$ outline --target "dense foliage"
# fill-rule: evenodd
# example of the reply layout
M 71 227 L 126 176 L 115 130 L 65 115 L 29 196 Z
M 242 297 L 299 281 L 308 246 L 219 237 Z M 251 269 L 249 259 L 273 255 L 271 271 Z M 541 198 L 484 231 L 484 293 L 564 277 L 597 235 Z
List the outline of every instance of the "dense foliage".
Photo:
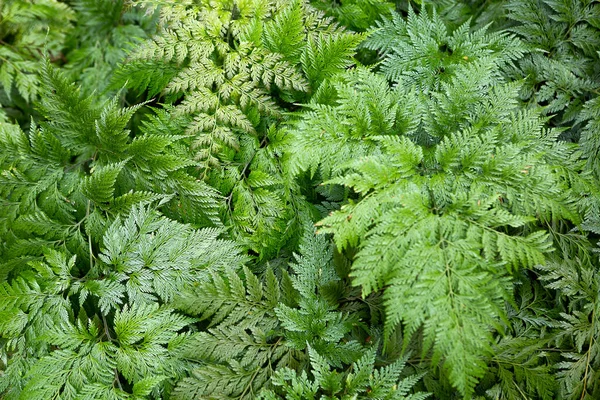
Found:
M 600 397 L 600 4 L 595 0 L 443 0 L 439 1 L 327 0 L 3 0 L 0 9 L 0 399 L 269 399 L 596 399 Z

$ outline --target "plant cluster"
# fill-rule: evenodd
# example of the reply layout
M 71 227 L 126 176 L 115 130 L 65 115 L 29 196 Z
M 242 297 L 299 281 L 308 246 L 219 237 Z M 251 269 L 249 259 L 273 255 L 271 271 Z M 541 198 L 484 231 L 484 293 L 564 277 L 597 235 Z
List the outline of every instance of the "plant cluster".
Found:
M 600 5 L 595 0 L 443 0 L 438 2 L 370 0 L 6 0 L 0 4 L 0 400 L 90 399 L 332 399 L 594 399 L 600 396 Z

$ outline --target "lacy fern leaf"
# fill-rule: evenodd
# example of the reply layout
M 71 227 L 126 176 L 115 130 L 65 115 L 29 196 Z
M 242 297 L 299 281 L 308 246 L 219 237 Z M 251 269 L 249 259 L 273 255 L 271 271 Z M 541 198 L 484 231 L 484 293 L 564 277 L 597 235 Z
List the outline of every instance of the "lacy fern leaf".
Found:
M 392 91 L 378 74 L 358 70 L 355 80 L 333 82 L 333 101 L 329 104 L 310 104 L 311 111 L 291 128 L 290 146 L 319 146 L 338 140 L 337 155 L 317 152 L 312 155 L 301 155 L 296 163 L 298 170 L 319 171 L 321 177 L 332 177 L 324 185 L 343 185 L 351 190 L 347 203 L 320 222 L 320 231 L 333 234 L 339 249 L 359 248 L 351 273 L 365 295 L 384 289 L 387 337 L 400 322 L 405 330 L 405 347 L 413 335 L 420 331 L 424 334 L 423 355 L 432 348 L 433 362 L 442 361 L 453 385 L 467 398 L 473 395 L 478 381 L 487 370 L 487 359 L 492 355 L 493 333 L 503 315 L 503 302 L 510 299 L 511 274 L 521 268 L 531 268 L 544 263 L 552 247 L 548 234 L 536 226 L 556 220 L 569 220 L 576 224 L 582 221 L 581 207 L 571 201 L 569 177 L 577 176 L 582 167 L 576 148 L 563 142 L 556 143 L 558 132 L 545 130 L 537 113 L 518 109 L 518 85 L 504 82 L 499 68 L 519 55 L 522 50 L 506 50 L 514 39 L 498 34 L 497 40 L 508 40 L 495 53 L 482 49 L 482 57 L 448 59 L 442 79 L 434 72 L 435 64 L 405 65 L 402 77 L 391 73 L 386 65 L 396 65 L 395 58 L 425 47 L 411 31 L 423 26 L 430 30 L 432 40 L 447 40 L 446 28 L 438 16 L 410 15 L 407 22 L 398 20 L 400 32 L 395 38 L 388 32 L 390 40 L 383 65 L 383 76 L 400 83 Z M 422 105 L 413 109 L 419 114 L 402 114 L 394 107 L 395 99 L 406 99 L 404 103 Z M 425 84 L 410 80 L 411 72 L 421 75 L 422 68 L 435 79 Z M 459 43 L 470 35 L 464 25 L 447 44 Z M 481 31 L 473 34 L 486 44 L 485 34 Z M 354 98 L 350 95 L 356 87 L 362 88 Z M 371 109 L 386 113 L 376 118 Z M 340 146 L 338 137 L 348 138 Z M 359 102 L 363 109 L 353 106 Z

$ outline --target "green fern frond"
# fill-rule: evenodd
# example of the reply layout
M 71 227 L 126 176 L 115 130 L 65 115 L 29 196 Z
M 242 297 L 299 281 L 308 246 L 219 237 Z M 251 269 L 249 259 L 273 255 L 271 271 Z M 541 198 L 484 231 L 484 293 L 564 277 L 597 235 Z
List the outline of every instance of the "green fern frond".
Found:
M 416 86 L 426 92 L 439 89 L 441 83 L 451 79 L 462 66 L 471 64 L 492 63 L 500 68 L 521 57 L 526 50 L 516 38 L 505 33 L 487 33 L 485 28 L 470 33 L 469 21 L 450 33 L 439 14 L 434 11 L 430 14 L 426 11 L 416 15 L 410 7 L 407 21 L 396 15 L 390 20 L 386 19 L 378 24 L 379 29 L 370 35 L 362 45 L 367 49 L 376 50 L 385 55 L 381 68 L 386 77 L 392 81 L 411 87 Z
M 0 286 L 0 314 L 5 317 L 0 325 L 0 334 L 9 341 L 2 342 L 3 350 L 15 354 L 8 363 L 7 372 L 0 380 L 0 387 L 5 388 L 14 383 L 23 387 L 20 396 L 43 399 L 58 395 L 70 399 L 89 396 L 99 390 L 116 393 L 120 396 L 131 396 L 125 389 L 125 381 L 133 385 L 133 392 L 153 393 L 151 399 L 171 386 L 174 379 L 182 377 L 187 363 L 181 358 L 178 348 L 188 335 L 180 333 L 197 320 L 176 312 L 169 305 L 176 294 L 202 280 L 199 275 L 209 276 L 217 271 L 239 266 L 247 259 L 240 254 L 240 248 L 232 242 L 219 239 L 220 231 L 216 229 L 193 230 L 190 226 L 166 219 L 148 208 L 136 207 L 124 221 L 116 219 L 103 235 L 101 252 L 90 255 L 90 268 L 84 273 L 75 256 L 69 258 L 62 252 L 47 250 L 43 261 L 30 262 L 28 268 Z M 18 357 L 29 357 L 33 365 L 24 366 L 18 362 Z M 28 378 L 14 382 L 14 373 L 22 371 Z M 78 303 L 81 309 L 73 309 L 70 305 Z M 161 390 L 152 390 L 159 385 Z
M 313 148 L 324 147 L 330 131 L 346 139 L 342 144 L 336 143 L 336 156 L 304 155 L 298 157 L 299 170 L 319 171 L 325 185 L 343 185 L 350 189 L 348 203 L 318 223 L 321 232 L 332 233 L 339 249 L 359 249 L 352 267 L 354 284 L 361 286 L 364 296 L 382 289 L 386 310 L 386 338 L 400 322 L 404 329 L 405 349 L 416 332 L 423 332 L 422 355 L 432 349 L 433 363 L 441 361 L 451 383 L 466 397 L 473 395 L 479 379 L 483 378 L 492 353 L 493 334 L 504 314 L 502 302 L 510 299 L 511 275 L 520 268 L 531 268 L 545 263 L 552 246 L 547 233 L 534 225 L 559 220 L 581 221 L 581 211 L 566 193 L 580 186 L 566 176 L 577 176 L 582 167 L 575 148 L 565 143 L 556 143 L 557 132 L 542 130 L 543 122 L 534 111 L 518 111 L 519 85 L 503 83 L 501 68 L 521 54 L 523 49 L 503 52 L 512 38 L 503 34 L 486 37 L 485 30 L 469 34 L 466 25 L 456 30 L 453 39 L 439 16 L 423 13 L 418 16 L 410 14 L 407 22 L 397 19 L 400 41 L 390 41 L 391 50 L 385 53 L 383 72 L 391 80 L 400 80 L 395 93 L 374 73 L 362 72 L 364 80 L 372 83 L 365 87 L 380 95 L 369 97 L 344 81 L 332 81 L 338 95 L 333 104 L 317 104 L 291 128 L 291 146 L 305 146 L 309 139 Z M 453 70 L 439 79 L 433 64 L 405 65 L 402 79 L 392 76 L 385 68 L 386 60 L 396 66 L 395 58 L 427 47 L 430 41 L 437 47 L 442 42 L 456 51 L 466 36 L 485 45 L 481 49 L 471 49 L 474 60 L 451 56 L 447 61 Z M 415 109 L 420 115 L 399 117 L 388 94 L 427 104 Z M 425 86 L 406 77 L 423 69 L 433 73 L 434 80 Z M 370 108 L 390 111 L 389 116 L 370 117 Z M 499 43 L 492 53 L 486 44 L 495 39 Z M 374 133 L 369 134 L 368 127 L 379 123 Z M 427 29 L 428 35 L 417 34 L 418 29 Z M 429 96 L 416 95 L 424 89 Z
M 325 0 L 315 0 L 311 2 L 316 8 L 324 11 L 328 15 L 333 17 L 343 25 L 357 31 L 364 31 L 369 29 L 380 19 L 390 16 L 395 7 L 394 3 L 384 0 L 362 0 L 364 1 L 350 0 L 335 1 Z
M 0 13 L 2 20 L 0 27 L 0 38 L 3 44 L 0 48 L 0 85 L 9 99 L 18 94 L 27 102 L 36 99 L 40 89 L 40 80 L 37 73 L 43 64 L 41 55 L 47 53 L 52 57 L 59 57 L 72 28 L 72 23 L 74 19 L 74 12 L 68 5 L 52 0 L 25 1 L 21 0 L 7 0 L 0 5 Z

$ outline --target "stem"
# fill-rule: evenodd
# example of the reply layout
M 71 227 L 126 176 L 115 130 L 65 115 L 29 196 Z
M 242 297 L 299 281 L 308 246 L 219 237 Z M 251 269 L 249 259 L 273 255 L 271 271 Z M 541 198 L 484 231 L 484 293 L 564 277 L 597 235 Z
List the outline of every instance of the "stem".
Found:
M 240 178 L 238 182 L 244 179 L 245 178 L 243 178 L 247 170 L 258 152 L 258 150 L 263 147 L 262 146 L 266 144 L 267 136 L 268 135 L 265 135 L 259 145 L 259 149 L 255 151 L 250 159 L 245 165 L 242 170 L 240 174 Z M 226 198 L 227 210 L 231 210 L 231 204 L 233 193 L 233 189 Z
M 93 269 L 93 261 L 94 257 L 93 252 L 91 237 L 88 231 L 88 246 L 90 262 L 90 271 L 94 270 Z M 90 200 L 88 200 L 87 204 L 86 215 L 85 219 L 89 218 L 90 208 Z
M 113 385 L 116 382 L 120 390 L 123 391 L 123 388 L 119 378 L 118 371 L 115 367 L 114 369 L 114 377 Z
M 584 400 L 587 390 L 587 383 L 590 364 L 591 353 L 593 344 L 596 318 L 595 319 L 596 305 L 595 303 L 592 315 L 592 325 L 589 343 L 586 359 L 586 366 L 583 381 L 583 388 L 580 400 Z
M 109 330 L 105 315 L 101 313 L 102 318 L 104 327 L 104 330 L 107 337 L 111 342 L 115 340 L 116 339 L 113 339 L 110 333 L 110 330 Z
M 258 372 L 263 368 L 259 366 L 255 371 L 252 376 L 250 380 L 239 397 L 239 399 L 243 399 L 246 394 L 247 394 L 249 390 L 251 390 L 252 383 L 258 373 Z M 271 362 L 271 358 L 274 351 L 282 341 L 282 338 L 280 337 L 275 344 L 273 344 L 269 352 L 268 358 L 269 362 L 270 365 Z

